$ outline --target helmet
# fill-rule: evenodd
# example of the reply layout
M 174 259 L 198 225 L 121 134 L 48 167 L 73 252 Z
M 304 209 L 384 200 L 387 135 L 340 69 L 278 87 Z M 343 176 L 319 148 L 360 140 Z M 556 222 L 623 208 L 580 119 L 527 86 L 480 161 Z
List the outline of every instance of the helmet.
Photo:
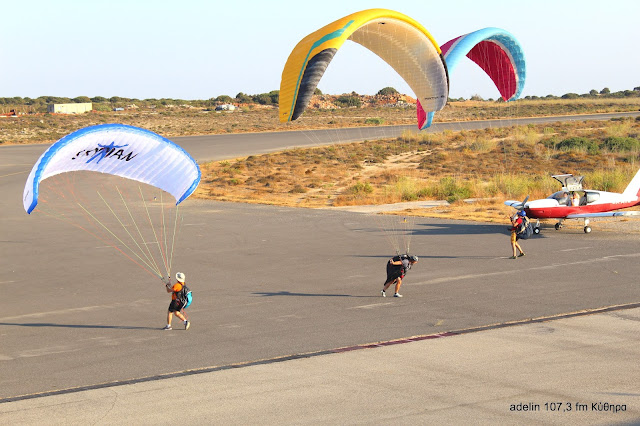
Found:
M 179 272 L 177 273 L 176 274 L 176 281 L 181 282 L 179 283 L 184 283 L 185 279 L 185 274 L 180 272 Z
M 411 257 L 410 255 L 410 260 L 414 262 L 418 262 L 419 258 L 418 260 L 418 256 L 414 255 L 412 255 Z
M 519 212 L 518 210 L 518 215 L 523 217 L 526 216 L 526 212 L 524 210 L 520 210 Z

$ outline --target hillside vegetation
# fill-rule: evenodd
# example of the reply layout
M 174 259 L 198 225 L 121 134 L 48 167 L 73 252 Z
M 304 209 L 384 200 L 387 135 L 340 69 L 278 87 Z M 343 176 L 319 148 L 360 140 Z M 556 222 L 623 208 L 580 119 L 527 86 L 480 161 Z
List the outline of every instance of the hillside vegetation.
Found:
M 0 98 L 0 110 L 5 114 L 15 111 L 13 116 L 0 115 L 0 144 L 52 143 L 67 134 L 84 127 L 107 123 L 121 123 L 145 128 L 167 137 L 213 134 L 369 126 L 400 125 L 416 125 L 415 99 L 397 93 L 393 88 L 384 88 L 375 97 L 355 94 L 325 95 L 318 93 L 312 97 L 309 107 L 302 117 L 291 123 L 279 123 L 277 109 L 277 91 L 251 96 L 240 93 L 234 98 L 223 96 L 204 101 L 164 100 L 144 100 L 120 98 L 85 97 L 69 98 L 41 97 L 36 99 L 24 98 Z M 587 113 L 600 112 L 636 111 L 640 109 L 640 89 L 620 92 L 577 95 L 567 94 L 561 97 L 549 96 L 543 98 L 531 97 L 508 103 L 484 99 L 474 96 L 471 100 L 453 99 L 435 115 L 435 122 L 442 122 Z M 93 112 L 75 115 L 45 113 L 47 103 L 80 102 L 93 102 Z M 230 103 L 237 107 L 234 111 L 216 111 L 215 107 Z

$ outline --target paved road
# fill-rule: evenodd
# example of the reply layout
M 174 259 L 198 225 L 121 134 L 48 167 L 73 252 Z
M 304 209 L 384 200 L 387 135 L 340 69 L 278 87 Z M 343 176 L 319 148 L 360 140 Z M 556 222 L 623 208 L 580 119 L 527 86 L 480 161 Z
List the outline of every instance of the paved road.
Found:
M 176 406 L 184 407 L 179 420 L 187 424 L 333 425 L 338 424 L 454 424 L 637 425 L 640 420 L 640 371 L 637 367 L 639 308 L 516 325 L 465 334 L 421 336 L 410 341 L 395 341 L 371 347 L 351 347 L 348 351 L 315 353 L 289 360 L 284 359 L 203 370 L 102 388 L 98 386 L 82 391 L 0 404 L 0 423 L 15 425 L 64 425 L 70 423 L 100 425 L 175 424 Z
M 420 263 L 408 274 L 402 300 L 378 296 L 389 248 L 375 220 L 370 215 L 343 211 L 311 210 L 187 200 L 185 204 L 185 223 L 175 269 L 186 271 L 197 298 L 190 313 L 194 326 L 188 331 L 161 332 L 168 298 L 160 283 L 146 278 L 137 267 L 105 249 L 89 236 L 42 217 L 25 215 L 20 202 L 26 173 L 44 147 L 8 147 L 0 149 L 0 206 L 2 210 L 0 245 L 2 297 L 0 301 L 0 399 L 22 395 L 264 359 L 545 316 L 640 301 L 637 279 L 640 273 L 640 229 L 630 222 L 624 233 L 598 232 L 597 222 L 591 235 L 586 235 L 579 229 L 543 232 L 542 236 L 526 242 L 527 256 L 515 261 L 505 259 L 509 254 L 506 226 L 419 218 L 413 230 L 413 252 L 421 257 Z M 195 152 L 208 146 L 226 152 L 221 145 L 233 141 L 232 157 L 257 148 L 241 144 L 239 139 L 195 139 L 191 142 Z M 276 134 L 259 135 L 264 151 L 287 145 Z M 200 154 L 196 158 L 222 158 L 220 153 Z
M 413 125 L 385 126 L 323 130 L 254 133 L 177 137 L 172 139 L 184 148 L 199 162 L 234 158 L 271 152 L 297 147 L 306 147 L 401 136 L 406 131 L 416 132 L 417 128 Z M 494 120 L 442 123 L 435 124 L 423 132 L 434 133 L 450 130 L 456 131 L 530 124 L 539 124 L 563 121 L 590 120 L 607 120 L 612 118 L 640 116 L 640 112 L 593 114 L 526 118 L 503 120 Z M 0 146 L 0 151 L 3 155 L 0 159 L 0 167 L 5 167 L 9 159 L 14 162 L 31 166 L 45 149 L 47 145 Z M 0 168 L 0 176 L 4 174 Z
M 211 160 L 225 158 L 235 158 L 281 150 L 286 148 L 303 147 L 385 138 L 397 137 L 408 131 L 416 133 L 417 129 L 415 125 L 404 125 L 402 126 L 387 126 L 322 130 L 298 132 L 282 132 L 205 136 L 195 137 L 175 138 L 175 141 L 186 149 L 198 160 Z M 623 113 L 572 115 L 553 117 L 543 117 L 512 119 L 443 123 L 437 123 L 424 131 L 428 133 L 437 133 L 447 130 L 457 131 L 530 124 L 539 124 L 563 121 L 590 120 L 604 120 L 621 117 L 640 117 L 640 112 Z

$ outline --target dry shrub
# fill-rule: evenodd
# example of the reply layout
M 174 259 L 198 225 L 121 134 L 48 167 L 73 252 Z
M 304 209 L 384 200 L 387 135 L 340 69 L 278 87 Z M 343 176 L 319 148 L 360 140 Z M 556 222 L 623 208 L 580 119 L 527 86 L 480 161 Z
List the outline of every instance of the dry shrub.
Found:
M 608 125 L 605 130 L 606 136 L 613 137 L 625 137 L 629 135 L 635 124 L 630 120 L 625 120 L 620 122 L 612 122 L 616 124 Z
M 471 143 L 469 148 L 474 152 L 485 153 L 493 151 L 497 146 L 498 142 L 493 139 L 489 139 L 485 137 L 480 136 Z
M 201 186 L 196 193 L 196 197 L 311 207 L 360 204 L 378 204 L 425 199 L 446 199 L 456 203 L 465 198 L 495 199 L 495 212 L 500 211 L 504 199 L 543 198 L 560 189 L 558 182 L 550 178 L 550 174 L 563 173 L 583 174 L 586 187 L 622 191 L 637 169 L 637 153 L 632 151 L 590 153 L 586 150 L 559 151 L 535 139 L 552 136 L 559 141 L 579 136 L 602 142 L 607 134 L 619 133 L 624 126 L 628 133 L 619 137 L 636 137 L 639 125 L 616 122 L 607 123 L 575 122 L 542 126 L 483 129 L 464 132 L 464 140 L 471 143 L 460 143 L 461 135 L 450 131 L 437 134 L 407 133 L 400 138 L 316 148 L 290 150 L 280 153 L 251 156 L 245 159 L 207 163 L 201 166 L 203 176 Z M 418 146 L 425 143 L 423 152 Z

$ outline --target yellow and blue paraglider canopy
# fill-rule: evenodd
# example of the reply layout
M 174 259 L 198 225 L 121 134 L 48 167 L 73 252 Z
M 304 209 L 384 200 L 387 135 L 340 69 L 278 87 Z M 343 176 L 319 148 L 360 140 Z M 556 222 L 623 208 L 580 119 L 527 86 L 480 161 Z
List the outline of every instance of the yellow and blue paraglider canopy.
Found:
M 292 51 L 284 67 L 280 88 L 280 98 L 279 115 L 281 123 L 297 119 L 305 110 L 324 72 L 338 50 L 347 39 L 360 44 L 380 57 L 387 63 L 406 81 L 425 111 L 434 111 L 442 109 L 447 102 L 449 86 L 446 66 L 439 47 L 428 31 L 415 20 L 398 12 L 384 9 L 370 9 L 351 14 L 329 24 L 303 38 Z

